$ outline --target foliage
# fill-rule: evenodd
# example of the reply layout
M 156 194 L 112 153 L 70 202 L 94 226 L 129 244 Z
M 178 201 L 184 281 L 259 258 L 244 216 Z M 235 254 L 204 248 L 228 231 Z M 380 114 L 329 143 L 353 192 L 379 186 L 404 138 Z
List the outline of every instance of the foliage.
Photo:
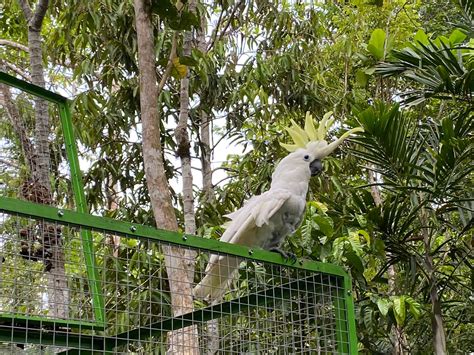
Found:
M 195 191 L 199 235 L 217 239 L 222 233 L 223 216 L 241 206 L 247 198 L 268 189 L 274 164 L 286 154 L 278 143 L 291 118 L 301 123 L 307 110 L 318 117 L 331 110 L 339 123 L 331 134 L 359 124 L 366 130 L 325 161 L 325 173 L 311 182 L 308 205 L 302 226 L 284 245 L 298 256 L 344 265 L 354 279 L 360 353 L 389 353 L 394 348 L 389 334 L 397 327 L 405 334 L 409 353 L 431 352 L 432 334 L 428 327 L 431 308 L 425 254 L 432 255 L 450 353 L 473 351 L 472 302 L 472 192 L 473 76 L 472 1 L 460 0 L 458 4 L 441 1 L 352 1 L 340 2 L 200 2 L 196 19 L 172 1 L 154 1 L 157 77 L 163 77 L 176 34 L 178 48 L 171 75 L 161 93 L 162 138 L 169 180 L 180 178 L 174 165 L 176 145 L 171 131 L 178 118 L 180 70 L 190 72 L 192 152 L 196 159 L 202 154 L 199 131 L 200 111 L 205 111 L 214 122 L 214 153 L 225 148 L 219 142 L 237 144 L 244 154 L 230 154 L 220 168 L 228 175 L 215 189 L 215 200 L 203 203 L 198 185 Z M 53 1 L 45 25 L 45 53 L 51 87 L 66 87 L 74 96 L 74 123 L 77 129 L 82 159 L 89 161 L 85 173 L 87 195 L 92 212 L 153 225 L 143 171 L 136 54 L 137 48 L 132 3 L 106 0 L 75 1 Z M 26 29 L 18 6 L 12 1 L 0 19 L 1 37 L 26 44 Z M 181 56 L 183 29 L 197 26 L 204 17 L 210 24 L 206 51 L 194 49 L 190 57 Z M 0 45 L 2 58 L 25 70 L 27 66 L 27 54 Z M 121 269 L 120 260 L 134 260 L 134 248 L 122 244 L 121 255 L 110 268 Z M 182 217 L 180 192 L 170 187 L 180 221 Z M 430 245 L 424 245 L 421 235 L 426 227 L 430 230 Z M 374 187 L 381 192 L 382 205 L 374 201 Z M 387 271 L 391 264 L 398 270 L 393 280 Z M 137 273 L 147 264 L 144 259 L 136 264 Z M 197 260 L 197 269 L 205 268 L 205 260 Z M 154 249 L 150 258 L 160 258 L 160 251 Z M 18 151 L 18 143 L 13 140 L 12 151 Z M 422 211 L 429 225 L 421 223 Z M 112 199 L 119 207 L 111 209 Z M 2 172 L 1 179 L 10 178 Z

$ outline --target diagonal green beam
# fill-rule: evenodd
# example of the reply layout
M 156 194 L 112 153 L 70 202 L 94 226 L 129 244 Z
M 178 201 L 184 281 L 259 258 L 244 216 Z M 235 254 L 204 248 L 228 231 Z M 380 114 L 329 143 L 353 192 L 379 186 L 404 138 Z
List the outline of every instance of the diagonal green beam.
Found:
M 61 103 L 66 103 L 68 100 L 64 97 L 41 87 L 27 82 L 10 75 L 4 72 L 0 72 L 0 82 L 19 89 L 33 95 L 54 103 L 60 104 Z
M 59 111 L 69 165 L 71 178 L 71 182 L 74 195 L 76 208 L 79 213 L 89 213 L 87 205 L 78 157 L 77 149 L 69 103 L 59 103 Z M 106 318 L 104 309 L 105 305 L 103 297 L 99 274 L 96 265 L 95 255 L 92 235 L 90 229 L 82 229 L 80 233 L 82 239 L 83 249 L 89 286 L 91 291 L 93 310 L 96 322 L 100 324 L 105 324 Z

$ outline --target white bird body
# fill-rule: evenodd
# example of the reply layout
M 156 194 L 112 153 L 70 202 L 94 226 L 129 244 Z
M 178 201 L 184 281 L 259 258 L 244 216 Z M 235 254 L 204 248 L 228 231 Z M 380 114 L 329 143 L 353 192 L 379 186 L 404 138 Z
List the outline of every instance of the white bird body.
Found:
M 243 207 L 227 216 L 231 221 L 220 240 L 226 242 L 242 245 L 254 248 L 258 247 L 269 250 L 278 249 L 284 238 L 295 231 L 299 226 L 302 220 L 306 204 L 306 196 L 308 188 L 308 184 L 311 174 L 309 163 L 302 158 L 307 154 L 302 150 L 289 155 L 281 161 L 272 177 L 272 184 L 270 189 L 263 194 L 253 197 L 245 203 Z M 240 259 L 236 257 L 212 254 L 206 269 L 206 275 L 200 283 L 194 288 L 194 296 L 201 299 L 208 298 L 212 300 L 220 298 L 225 291 L 240 263 Z
M 225 242 L 276 251 L 284 254 L 279 248 L 285 237 L 296 231 L 301 223 L 305 209 L 309 181 L 312 175 L 320 173 L 322 169 L 321 159 L 333 151 L 343 140 L 350 133 L 361 129 L 354 129 L 346 133 L 336 141 L 329 144 L 321 138 L 325 135 L 330 124 L 325 117 L 317 131 L 314 126 L 311 117 L 307 115 L 305 130 L 294 128 L 287 129 L 297 144 L 292 146 L 281 144 L 292 152 L 280 161 L 272 176 L 272 181 L 270 189 L 262 194 L 251 198 L 238 210 L 227 215 L 231 220 L 220 240 Z M 241 259 L 233 256 L 212 254 L 205 271 L 206 275 L 192 291 L 196 298 L 216 301 L 223 296 L 238 269 Z

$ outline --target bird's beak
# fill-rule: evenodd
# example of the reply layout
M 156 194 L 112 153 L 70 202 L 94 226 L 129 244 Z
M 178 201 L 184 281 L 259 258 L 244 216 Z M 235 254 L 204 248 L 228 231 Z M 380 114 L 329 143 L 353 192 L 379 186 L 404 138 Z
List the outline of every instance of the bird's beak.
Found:
M 310 164 L 311 177 L 312 176 L 316 176 L 320 174 L 323 170 L 322 162 L 318 159 L 314 159 Z

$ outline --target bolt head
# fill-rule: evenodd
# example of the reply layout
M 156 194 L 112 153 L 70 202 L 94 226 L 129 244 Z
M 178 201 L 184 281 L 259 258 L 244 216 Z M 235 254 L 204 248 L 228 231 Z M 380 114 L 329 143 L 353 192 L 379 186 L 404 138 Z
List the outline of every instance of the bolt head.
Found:
M 59 217 L 65 216 L 64 215 L 64 211 L 60 210 L 57 212 L 57 213 Z
M 137 228 L 135 226 L 131 226 L 130 229 L 131 232 L 136 232 Z
M 253 254 L 253 250 L 251 249 L 248 250 L 249 255 L 252 255 Z
M 186 241 L 187 239 L 186 235 L 185 237 L 184 235 L 182 238 L 183 241 Z

